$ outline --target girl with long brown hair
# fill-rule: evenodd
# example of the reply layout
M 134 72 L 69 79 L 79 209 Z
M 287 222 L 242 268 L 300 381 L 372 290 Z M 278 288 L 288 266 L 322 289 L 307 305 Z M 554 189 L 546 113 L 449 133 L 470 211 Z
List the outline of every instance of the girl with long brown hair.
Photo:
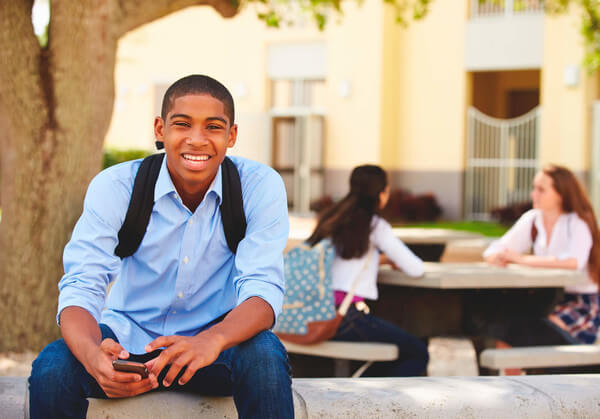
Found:
M 395 325 L 370 314 L 364 299 L 376 300 L 378 296 L 377 281 L 378 263 L 387 263 L 411 276 L 419 276 L 423 274 L 424 264 L 395 236 L 389 223 L 376 213 L 385 207 L 389 198 L 389 187 L 386 173 L 382 168 L 372 165 L 364 165 L 354 168 L 350 180 L 350 192 L 340 201 L 323 214 L 308 242 L 313 245 L 326 238 L 330 239 L 335 248 L 336 252 L 331 271 L 336 305 L 340 305 L 348 293 L 354 292 L 353 303 L 344 317 L 333 339 L 347 341 L 371 341 L 393 343 L 398 347 L 398 359 L 394 361 L 375 363 L 365 371 L 365 376 L 411 376 L 424 374 L 429 359 L 427 348 L 424 342 Z
M 531 194 L 533 209 L 525 213 L 499 241 L 493 243 L 484 253 L 484 258 L 490 263 L 503 266 L 509 263 L 538 267 L 584 270 L 588 273 L 587 282 L 566 287 L 564 301 L 557 305 L 549 316 L 550 321 L 568 334 L 572 343 L 596 343 L 600 329 L 600 301 L 598 291 L 598 285 L 600 274 L 600 237 L 594 213 L 588 198 L 573 173 L 565 167 L 554 165 L 549 165 L 535 175 Z M 533 245 L 533 254 L 526 253 Z

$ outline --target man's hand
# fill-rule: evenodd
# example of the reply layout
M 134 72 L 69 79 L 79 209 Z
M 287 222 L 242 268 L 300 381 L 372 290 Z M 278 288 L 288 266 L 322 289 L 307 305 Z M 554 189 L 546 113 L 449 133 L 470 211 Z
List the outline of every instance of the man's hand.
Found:
M 92 315 L 82 307 L 70 306 L 61 311 L 60 318 L 61 332 L 69 348 L 75 357 L 79 360 L 86 370 L 98 383 L 108 397 L 125 397 L 132 396 L 146 392 L 158 386 L 156 376 L 151 375 L 144 380 L 137 374 L 115 371 L 112 365 L 112 361 L 118 358 L 128 358 L 129 355 L 120 344 L 111 339 L 101 340 L 102 336 L 98 324 Z
M 167 364 L 172 364 L 162 383 L 166 387 L 170 386 L 182 369 L 188 367 L 185 372 L 178 381 L 179 385 L 183 385 L 191 379 L 197 370 L 213 363 L 224 348 L 224 341 L 214 334 L 209 329 L 195 336 L 190 337 L 186 336 L 163 336 L 156 339 L 146 346 L 146 351 L 149 352 L 163 347 L 165 348 L 158 357 L 145 363 L 151 374 L 158 376 L 159 374 Z
M 181 370 L 187 366 L 186 372 L 180 377 L 178 384 L 183 385 L 189 381 L 198 370 L 213 363 L 218 357 L 221 352 L 249 339 L 258 333 L 271 327 L 275 318 L 272 308 L 266 301 L 259 297 L 254 296 L 249 298 L 228 313 L 223 320 L 194 336 L 162 336 L 149 343 L 144 349 L 148 352 L 161 348 L 165 348 L 159 356 L 145 364 L 151 373 L 157 377 L 167 364 L 171 364 L 169 371 L 162 384 L 167 387 L 171 385 Z
M 158 387 L 156 375 L 151 374 L 145 379 L 141 379 L 140 374 L 116 371 L 112 365 L 112 361 L 118 358 L 126 359 L 130 356 L 122 347 L 121 345 L 112 339 L 108 338 L 103 340 L 95 353 L 92 353 L 85 365 L 87 370 L 94 378 L 109 398 L 116 398 L 129 397 L 144 393 Z
M 232 347 L 252 337 L 261 331 L 269 328 L 273 323 L 275 317 L 270 305 L 260 297 L 250 297 L 226 315 L 223 320 L 195 336 L 163 336 L 159 337 L 147 345 L 145 351 L 150 352 L 160 348 L 165 348 L 158 357 L 146 363 L 147 368 L 157 377 L 167 364 L 172 364 L 162 384 L 166 387 L 170 386 L 183 368 L 187 367 L 186 371 L 180 378 L 178 382 L 181 386 L 189 381 L 198 370 L 213 363 L 222 351 Z

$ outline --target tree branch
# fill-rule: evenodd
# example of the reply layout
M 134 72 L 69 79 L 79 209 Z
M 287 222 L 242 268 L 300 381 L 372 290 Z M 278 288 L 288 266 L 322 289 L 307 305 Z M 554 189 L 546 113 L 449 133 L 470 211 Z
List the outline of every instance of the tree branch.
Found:
M 232 17 L 236 15 L 239 9 L 240 3 L 238 0 L 154 0 L 150 2 L 143 0 L 114 0 L 115 22 L 118 37 L 144 24 L 152 21 L 189 6 L 198 5 L 204 5 L 211 6 L 220 14 L 224 17 Z

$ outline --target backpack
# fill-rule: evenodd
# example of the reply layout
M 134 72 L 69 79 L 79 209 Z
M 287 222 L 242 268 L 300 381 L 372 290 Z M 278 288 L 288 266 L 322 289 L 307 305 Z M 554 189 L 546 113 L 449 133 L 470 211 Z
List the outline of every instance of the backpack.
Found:
M 298 344 L 313 344 L 328 340 L 334 337 L 343 318 L 352 302 L 354 293 L 362 274 L 370 264 L 371 256 L 368 257 L 360 272 L 354 280 L 351 290 L 346 295 L 340 306 L 336 309 L 335 305 L 331 271 L 334 258 L 336 253 L 333 245 L 329 239 L 324 239 L 313 246 L 302 244 L 291 249 L 284 255 L 285 292 L 282 312 L 279 316 L 274 331 L 281 339 Z M 371 253 L 371 246 L 367 252 Z
M 164 153 L 149 155 L 142 161 L 136 175 L 129 205 L 124 222 L 118 234 L 118 243 L 113 252 L 122 259 L 132 255 L 137 251 L 145 234 L 153 208 L 155 186 L 164 157 Z M 230 158 L 226 157 L 221 165 L 222 181 L 222 200 L 220 209 L 225 236 L 229 248 L 235 255 L 239 243 L 245 235 L 247 225 L 244 212 L 240 177 L 237 168 Z
M 315 328 L 320 330 L 322 325 L 332 321 L 336 318 L 336 313 L 331 275 L 331 268 L 335 254 L 335 250 L 329 240 L 323 240 L 312 247 L 307 244 L 301 244 L 289 250 L 284 256 L 284 273 L 286 285 L 282 312 L 278 317 L 277 323 L 274 329 L 275 333 L 284 340 L 307 344 L 329 339 L 337 332 L 337 324 L 332 334 L 327 331 L 325 337 L 321 336 L 321 332 L 315 332 Z

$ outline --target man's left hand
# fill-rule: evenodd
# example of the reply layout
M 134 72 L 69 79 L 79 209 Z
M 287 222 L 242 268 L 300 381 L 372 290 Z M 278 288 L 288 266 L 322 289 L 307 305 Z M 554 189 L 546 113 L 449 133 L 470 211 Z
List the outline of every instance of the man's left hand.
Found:
M 178 336 L 176 335 L 159 337 L 150 343 L 145 348 L 147 352 L 162 348 L 165 348 L 159 356 L 149 361 L 145 364 L 149 370 L 157 377 L 166 365 L 171 364 L 171 366 L 163 381 L 163 385 L 166 387 L 170 386 L 182 369 L 188 367 L 185 372 L 178 381 L 179 385 L 183 385 L 191 379 L 198 369 L 202 368 L 211 364 L 215 361 L 223 349 L 223 345 L 217 337 L 206 331 L 194 336 Z

